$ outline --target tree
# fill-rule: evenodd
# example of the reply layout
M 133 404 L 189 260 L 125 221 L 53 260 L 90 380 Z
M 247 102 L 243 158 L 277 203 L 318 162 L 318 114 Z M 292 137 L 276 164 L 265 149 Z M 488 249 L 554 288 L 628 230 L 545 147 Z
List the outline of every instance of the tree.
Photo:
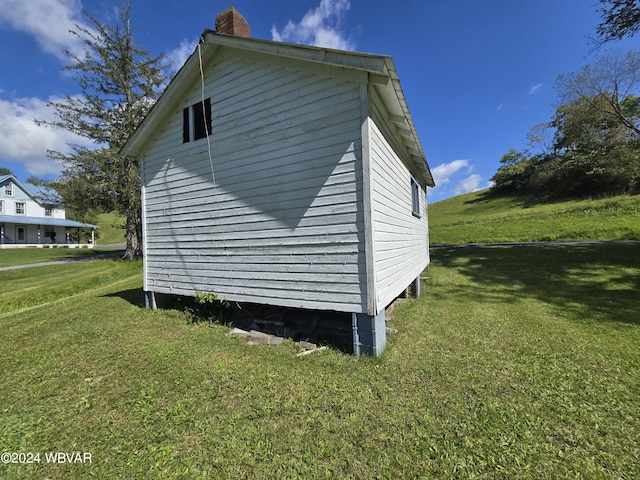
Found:
M 63 101 L 51 103 L 57 118 L 50 125 L 70 131 L 93 142 L 97 147 L 89 148 L 79 145 L 70 145 L 72 151 L 69 155 L 50 150 L 49 157 L 62 163 L 63 167 L 61 178 L 49 184 L 63 196 L 66 203 L 78 212 L 87 214 L 93 210 L 115 210 L 125 216 L 126 258 L 130 259 L 141 252 L 142 242 L 141 228 L 140 167 L 136 159 L 122 157 L 118 152 L 146 115 L 159 95 L 166 79 L 162 71 L 167 68 L 164 53 L 154 57 L 135 42 L 130 24 L 130 3 L 119 13 L 119 23 L 115 25 L 102 24 L 96 19 L 85 13 L 90 27 L 76 25 L 77 31 L 72 32 L 84 41 L 85 53 L 79 56 L 65 52 L 72 60 L 72 64 L 64 68 L 74 72 L 83 95 L 69 96 Z
M 556 128 L 556 132 L 554 141 L 556 150 L 562 153 L 571 152 L 591 152 L 595 151 L 605 154 L 619 144 L 625 143 L 630 136 L 635 136 L 632 129 L 630 129 L 615 116 L 608 112 L 610 97 L 605 94 L 600 94 L 593 97 L 579 97 L 567 104 L 559 106 L 551 123 Z
M 559 76 L 556 82 L 556 88 L 560 98 L 561 104 L 568 105 L 579 99 L 589 104 L 594 111 L 619 122 L 635 136 L 640 135 L 640 118 L 638 109 L 634 106 L 635 93 L 639 91 L 640 83 L 640 55 L 636 52 L 629 52 L 622 57 L 614 55 L 605 55 L 601 57 L 592 65 L 587 65 L 577 72 Z
M 546 122 L 542 123 L 539 123 L 533 126 L 527 134 L 528 145 L 535 150 L 538 149 L 545 156 L 549 156 L 553 154 L 555 149 L 553 128 L 553 124 L 550 122 Z
M 608 42 L 620 40 L 625 37 L 633 37 L 640 29 L 640 2 L 637 0 L 600 0 L 601 6 L 598 11 L 601 15 L 602 21 L 597 27 L 596 32 L 599 38 L 595 40 L 598 48 Z
M 12 171 L 4 167 L 0 167 L 0 175 L 12 175 L 13 173 Z
M 500 158 L 501 166 L 496 173 L 491 179 L 495 191 L 516 193 L 514 192 L 524 192 L 528 190 L 528 181 L 531 176 L 536 163 L 536 158 L 528 155 L 528 152 L 521 152 L 511 149 Z

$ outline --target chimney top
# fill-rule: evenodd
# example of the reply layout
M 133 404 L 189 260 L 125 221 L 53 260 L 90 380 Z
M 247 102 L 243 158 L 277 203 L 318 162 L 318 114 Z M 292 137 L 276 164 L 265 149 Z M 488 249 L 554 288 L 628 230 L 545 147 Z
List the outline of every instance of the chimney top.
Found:
M 245 19 L 234 7 L 230 7 L 217 15 L 215 19 L 215 29 L 216 33 L 221 34 L 245 37 L 249 38 L 251 36 L 249 25 Z

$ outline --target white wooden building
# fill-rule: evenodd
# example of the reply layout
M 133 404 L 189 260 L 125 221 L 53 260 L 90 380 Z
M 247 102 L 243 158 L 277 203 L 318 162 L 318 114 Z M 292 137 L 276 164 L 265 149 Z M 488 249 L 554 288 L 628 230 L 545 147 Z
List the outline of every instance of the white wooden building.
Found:
M 41 203 L 31 191 L 13 175 L 1 175 L 0 180 L 0 248 L 13 248 L 33 246 L 40 247 L 46 245 L 57 244 L 69 246 L 82 246 L 93 247 L 95 238 L 94 233 L 96 226 L 89 224 L 66 219 L 65 209 L 57 205 L 49 205 Z M 90 231 L 90 239 L 80 235 L 80 231 Z
M 198 46 L 121 152 L 140 159 L 143 185 L 144 287 L 149 305 L 155 307 L 155 293 L 192 296 L 199 292 L 212 292 L 227 300 L 299 308 L 350 312 L 354 323 L 354 352 L 379 355 L 386 345 L 384 309 L 414 281 L 429 264 L 426 187 L 435 185 L 402 91 L 391 57 L 268 41 L 248 37 L 248 25 L 235 9 L 228 9 L 216 18 L 216 31 L 206 30 Z

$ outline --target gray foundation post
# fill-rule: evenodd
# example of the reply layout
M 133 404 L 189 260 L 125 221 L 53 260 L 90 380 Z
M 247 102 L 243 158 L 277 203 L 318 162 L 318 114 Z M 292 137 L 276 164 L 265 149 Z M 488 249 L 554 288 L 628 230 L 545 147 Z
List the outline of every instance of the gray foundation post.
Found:
M 145 291 L 145 307 L 154 310 L 157 308 L 155 297 L 155 295 L 153 291 Z
M 420 276 L 419 274 L 418 276 L 414 282 L 414 298 L 419 298 L 421 293 Z
M 358 357 L 362 355 L 378 356 L 382 354 L 386 346 L 385 315 L 384 310 L 376 315 L 370 315 L 362 313 L 352 313 L 354 355 Z

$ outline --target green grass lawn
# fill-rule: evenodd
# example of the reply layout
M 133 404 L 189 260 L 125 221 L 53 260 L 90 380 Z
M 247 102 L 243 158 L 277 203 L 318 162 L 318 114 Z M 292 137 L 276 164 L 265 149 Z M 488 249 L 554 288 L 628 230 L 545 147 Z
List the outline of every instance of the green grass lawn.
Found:
M 0 452 L 42 452 L 41 464 L 0 464 L 0 478 L 265 478 L 525 478 L 640 478 L 640 299 L 640 248 L 636 245 L 591 245 L 581 246 L 440 249 L 432 252 L 433 263 L 423 282 L 423 296 L 395 308 L 389 326 L 396 329 L 382 357 L 357 359 L 332 348 L 299 358 L 295 344 L 249 346 L 237 338 L 227 337 L 227 326 L 193 322 L 187 313 L 175 310 L 152 311 L 142 308 L 141 264 L 108 259 L 6 272 L 0 276 L 0 409 Z M 45 464 L 44 452 L 91 452 L 92 464 Z
M 507 196 L 491 196 L 487 190 L 455 197 L 429 205 L 430 240 L 432 245 L 445 244 L 496 242 L 534 241 L 640 239 L 640 195 L 628 196 L 624 195 L 605 199 L 547 202 L 525 197 Z
M 96 231 L 96 245 L 125 245 L 125 240 L 124 236 L 125 228 L 125 218 L 114 213 L 104 213 L 98 215 L 97 222 L 99 227 Z
M 113 250 L 105 250 L 98 248 L 93 249 L 73 248 L 60 248 L 20 248 L 0 249 L 0 268 L 18 265 L 24 265 L 45 262 L 82 258 L 105 254 L 108 252 L 113 252 Z

